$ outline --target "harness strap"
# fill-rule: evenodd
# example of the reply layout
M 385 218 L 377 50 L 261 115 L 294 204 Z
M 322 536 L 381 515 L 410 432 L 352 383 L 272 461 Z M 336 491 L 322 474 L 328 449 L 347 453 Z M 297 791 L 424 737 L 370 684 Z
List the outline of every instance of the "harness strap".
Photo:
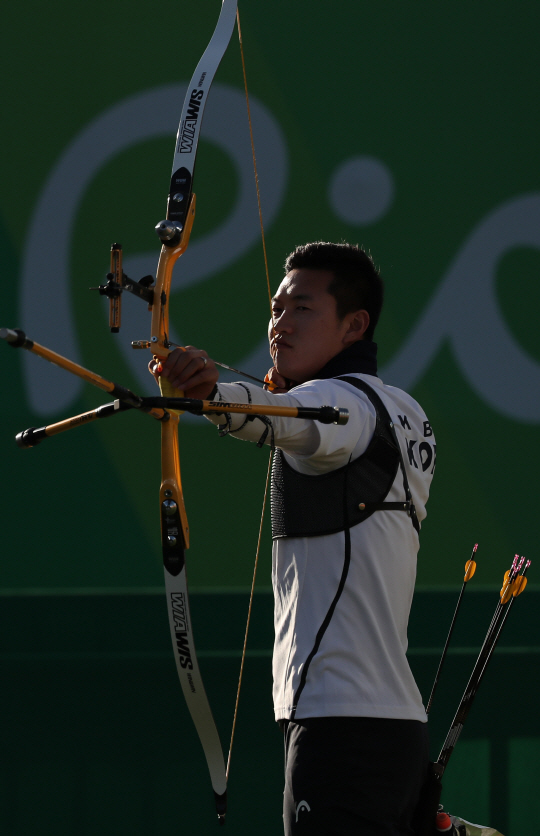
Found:
M 399 465 L 402 472 L 406 502 L 400 502 L 360 503 L 360 508 L 363 504 L 366 511 L 387 510 L 399 510 L 406 511 L 410 517 L 415 530 L 419 534 L 420 526 L 413 501 L 402 452 L 392 419 L 386 407 L 377 392 L 364 381 L 353 377 L 343 376 L 336 379 L 345 381 L 366 394 L 376 408 L 382 419 L 386 421 L 389 430 L 394 440 L 399 457 Z

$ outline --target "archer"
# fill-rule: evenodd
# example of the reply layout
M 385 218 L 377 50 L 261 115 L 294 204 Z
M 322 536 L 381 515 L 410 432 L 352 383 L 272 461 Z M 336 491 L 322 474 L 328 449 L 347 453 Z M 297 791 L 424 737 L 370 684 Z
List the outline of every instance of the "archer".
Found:
M 286 259 L 285 276 L 273 300 L 273 314 L 269 332 L 272 367 L 267 376 L 272 392 L 247 383 L 219 384 L 217 367 L 207 353 L 192 346 L 171 352 L 160 373 L 189 397 L 236 402 L 281 403 L 292 407 L 342 403 L 351 415 L 345 428 L 286 418 L 246 418 L 241 415 L 210 416 L 222 433 L 275 447 L 272 481 L 273 582 L 275 597 L 275 639 L 273 663 L 275 717 L 284 731 L 286 759 L 284 805 L 285 834 L 319 834 L 376 836 L 410 834 L 412 817 L 429 765 L 426 713 L 406 658 L 408 620 L 415 580 L 420 527 L 435 465 L 434 435 L 424 411 L 407 393 L 383 383 L 377 376 L 377 345 L 372 341 L 383 303 L 383 283 L 370 257 L 358 247 L 318 242 L 299 247 Z M 157 375 L 155 361 L 149 367 Z

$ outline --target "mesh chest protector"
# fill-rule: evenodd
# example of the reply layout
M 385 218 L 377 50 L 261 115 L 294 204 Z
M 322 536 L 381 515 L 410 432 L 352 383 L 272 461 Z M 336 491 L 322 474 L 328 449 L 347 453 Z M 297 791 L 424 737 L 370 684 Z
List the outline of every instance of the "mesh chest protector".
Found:
M 412 499 L 403 459 L 392 420 L 383 402 L 376 392 L 362 380 L 352 377 L 338 377 L 366 394 L 376 411 L 376 428 L 367 448 L 361 456 L 340 468 L 321 475 L 306 475 L 295 470 L 288 464 L 282 451 L 276 448 L 273 463 L 271 485 L 271 518 L 273 539 L 292 537 L 311 537 L 339 532 L 361 523 L 377 511 L 406 511 L 409 515 L 415 530 L 419 533 L 419 525 Z M 384 502 L 396 478 L 399 467 L 402 471 L 405 500 L 401 502 Z

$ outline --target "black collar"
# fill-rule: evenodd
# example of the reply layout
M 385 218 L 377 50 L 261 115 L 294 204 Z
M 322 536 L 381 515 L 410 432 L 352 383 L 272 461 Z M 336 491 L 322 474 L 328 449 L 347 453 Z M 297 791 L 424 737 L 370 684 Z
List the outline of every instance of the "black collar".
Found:
M 349 347 L 344 350 L 331 359 L 319 372 L 314 375 L 312 379 L 326 379 L 336 377 L 340 375 L 354 373 L 359 373 L 377 376 L 377 345 L 374 341 L 358 340 Z

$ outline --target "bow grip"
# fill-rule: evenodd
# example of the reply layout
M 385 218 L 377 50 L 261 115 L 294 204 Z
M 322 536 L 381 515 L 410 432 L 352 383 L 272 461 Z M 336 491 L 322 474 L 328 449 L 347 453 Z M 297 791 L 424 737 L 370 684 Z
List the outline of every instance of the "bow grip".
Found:
M 185 397 L 184 390 L 176 389 L 168 379 L 160 374 L 158 382 L 161 394 L 164 397 L 178 397 L 182 398 Z M 174 410 L 170 409 L 168 411 L 179 416 L 183 414 L 184 410 Z M 158 357 L 159 364 L 161 365 L 166 358 Z M 160 371 L 159 366 L 157 371 Z

